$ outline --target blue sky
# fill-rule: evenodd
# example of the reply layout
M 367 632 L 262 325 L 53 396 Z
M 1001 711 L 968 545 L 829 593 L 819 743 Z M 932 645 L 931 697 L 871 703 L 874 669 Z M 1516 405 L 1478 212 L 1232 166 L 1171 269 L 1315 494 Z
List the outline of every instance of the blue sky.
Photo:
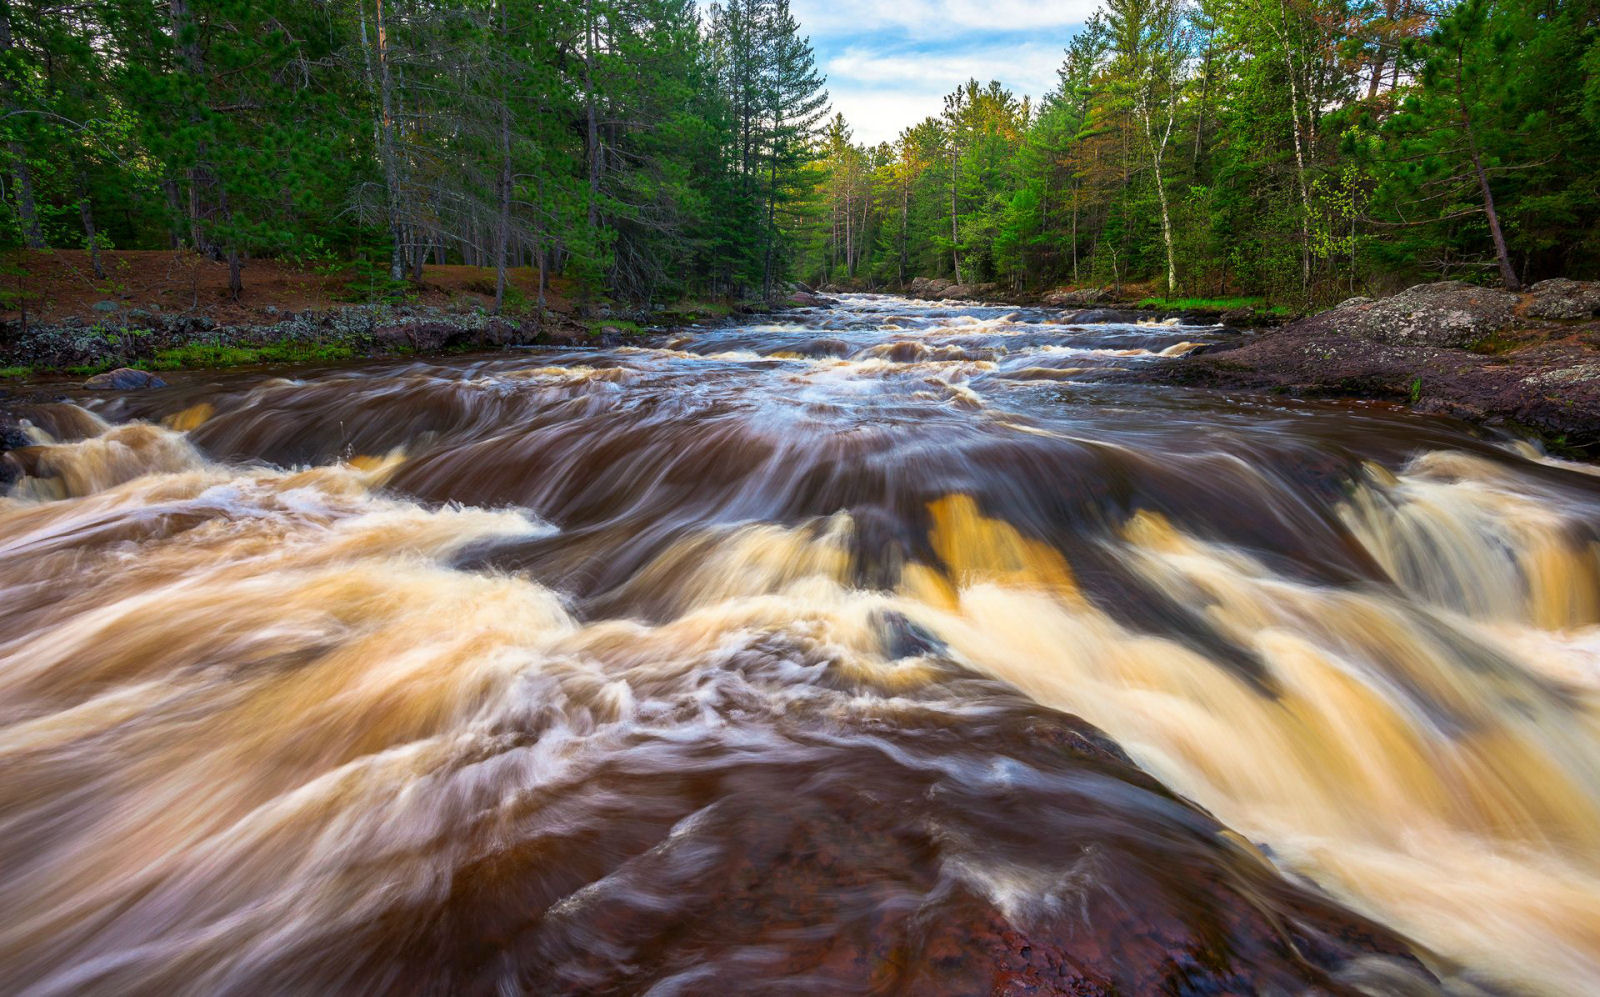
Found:
M 942 96 L 970 77 L 999 80 L 1018 93 L 1038 97 L 1053 87 L 1068 39 L 1098 4 L 1098 0 L 875 0 L 859 3 L 830 3 L 823 0 L 791 0 L 792 9 L 812 42 L 836 110 L 843 112 L 859 142 L 892 141 L 903 127 L 942 110 Z

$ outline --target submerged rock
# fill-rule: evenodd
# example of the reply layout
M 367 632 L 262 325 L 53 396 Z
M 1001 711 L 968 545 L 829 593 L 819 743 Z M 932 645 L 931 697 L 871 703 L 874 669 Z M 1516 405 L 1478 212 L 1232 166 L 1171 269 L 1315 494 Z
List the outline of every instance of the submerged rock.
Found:
M 165 387 L 166 383 L 163 379 L 146 371 L 124 367 L 92 376 L 83 383 L 84 388 L 95 390 L 138 390 Z

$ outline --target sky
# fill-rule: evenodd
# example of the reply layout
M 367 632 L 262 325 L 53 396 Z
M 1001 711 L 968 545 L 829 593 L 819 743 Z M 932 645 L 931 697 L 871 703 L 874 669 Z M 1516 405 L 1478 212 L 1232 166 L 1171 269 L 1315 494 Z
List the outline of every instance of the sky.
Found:
M 996 78 L 1019 95 L 1039 97 L 1053 88 L 1068 40 L 1100 0 L 872 0 L 856 3 L 791 0 L 791 8 L 816 52 L 818 67 L 826 74 L 834 108 L 844 114 L 858 143 L 893 142 L 901 129 L 942 111 L 942 97 L 973 76 L 983 83 Z

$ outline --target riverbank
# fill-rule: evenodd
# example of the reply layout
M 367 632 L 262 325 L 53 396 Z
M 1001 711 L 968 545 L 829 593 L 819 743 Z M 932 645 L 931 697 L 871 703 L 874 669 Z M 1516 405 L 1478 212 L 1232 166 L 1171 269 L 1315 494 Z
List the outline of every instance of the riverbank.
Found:
M 1419 285 L 1384 299 L 1354 298 L 1326 311 L 1302 316 L 1247 300 L 1158 299 L 1142 292 L 1117 296 L 1110 288 L 1060 289 L 1040 294 L 1012 293 L 992 284 L 956 285 L 946 280 L 919 278 L 904 288 L 906 296 L 929 300 L 968 301 L 1063 309 L 1062 321 L 1073 323 L 1180 320 L 1187 324 L 1212 323 L 1239 330 L 1234 340 L 1205 346 L 1169 363 L 1087 372 L 1084 378 L 1106 382 L 1164 384 L 1313 398 L 1350 398 L 1394 403 L 1424 414 L 1438 414 L 1539 439 L 1553 452 L 1582 459 L 1600 458 L 1600 282 L 1546 280 L 1517 295 L 1452 281 Z
M 1106 373 L 1103 380 L 1256 391 L 1306 398 L 1357 398 L 1397 403 L 1422 413 L 1439 414 L 1542 439 L 1553 452 L 1590 459 L 1600 456 L 1600 283 L 1553 280 L 1534 285 L 1526 294 L 1511 294 L 1454 282 L 1420 285 L 1380 301 L 1358 298 L 1277 329 L 1206 347 L 1172 363 Z
M 494 312 L 495 271 L 485 267 L 427 266 L 419 280 L 389 294 L 372 284 L 371 276 L 347 265 L 254 261 L 247 291 L 236 301 L 227 294 L 227 266 L 190 253 L 126 251 L 100 253 L 101 277 L 85 252 L 53 251 L 9 253 L 0 264 L 5 273 L 0 290 L 0 387 L 34 375 L 54 374 L 88 377 L 123 368 L 149 372 L 262 364 L 292 364 L 399 355 L 448 353 L 500 348 L 511 344 L 614 345 L 643 332 L 726 318 L 744 307 L 734 302 L 685 302 L 643 310 L 581 299 L 566 280 L 550 281 L 540 305 L 537 272 L 524 268 L 510 272 L 502 311 Z

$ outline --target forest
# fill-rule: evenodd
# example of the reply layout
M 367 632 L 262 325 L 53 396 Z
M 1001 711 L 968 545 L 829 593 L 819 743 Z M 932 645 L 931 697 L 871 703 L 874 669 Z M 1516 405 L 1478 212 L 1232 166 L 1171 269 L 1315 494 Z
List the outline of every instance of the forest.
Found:
M 999 81 L 953 83 L 941 112 L 906 126 L 894 143 L 857 144 L 843 115 L 833 114 L 813 50 L 786 0 L 742 0 L 701 8 L 686 0 L 446 0 L 0 0 L 4 183 L 0 242 L 34 248 L 108 249 L 188 248 L 228 263 L 237 296 L 256 257 L 355 270 L 376 295 L 399 293 L 431 261 L 494 268 L 497 309 L 505 304 L 507 268 L 563 275 L 591 294 L 640 303 L 695 295 L 772 300 L 793 279 L 832 285 L 896 288 L 921 275 L 1030 291 L 1059 285 L 1146 286 L 1170 296 L 1254 295 L 1303 307 L 1435 278 L 1519 286 L 1547 276 L 1593 274 L 1600 254 L 1600 8 L 1594 0 L 1200 0 L 1110 0 L 1063 43 L 1058 85 L 1046 95 L 1019 95 Z
M 189 248 L 229 264 L 234 295 L 245 289 L 248 259 L 270 257 L 318 267 L 353 267 L 376 295 L 399 292 L 430 260 L 495 268 L 497 311 L 505 302 L 507 268 L 537 267 L 541 298 L 549 274 L 563 274 L 593 293 L 642 302 L 684 294 L 767 295 L 789 261 L 787 240 L 827 98 L 811 52 L 784 0 L 741 0 L 700 13 L 689 0 L 587 0 L 581 3 L 378 0 L 3 0 L 0 4 L 6 190 L 4 238 L 16 246 L 87 248 L 98 271 L 103 249 Z
M 820 281 L 897 283 L 919 275 L 1032 289 L 1062 283 L 1116 286 L 1140 280 L 1169 295 L 1251 294 L 1302 306 L 1448 277 L 1515 288 L 1546 276 L 1593 274 L 1600 251 L 1600 4 L 1555 0 L 1473 0 L 1436 6 L 1413 0 L 1109 0 L 1069 42 L 1056 88 L 1038 100 L 971 79 L 951 91 L 941 113 L 904 128 L 894 145 L 853 145 L 848 123 L 835 115 L 821 141 L 821 206 L 806 237 L 804 271 Z

